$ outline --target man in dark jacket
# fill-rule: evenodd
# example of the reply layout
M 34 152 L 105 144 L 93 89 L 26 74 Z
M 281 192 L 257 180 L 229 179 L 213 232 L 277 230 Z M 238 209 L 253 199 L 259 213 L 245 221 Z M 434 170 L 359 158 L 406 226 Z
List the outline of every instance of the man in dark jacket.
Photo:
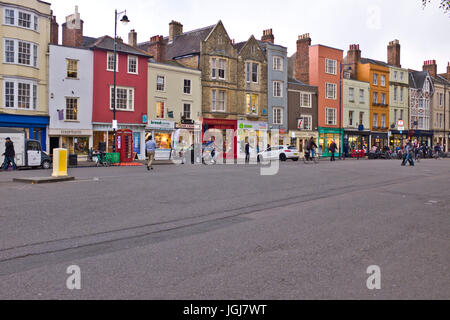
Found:
M 3 171 L 6 171 L 8 168 L 10 163 L 12 164 L 13 168 L 13 170 L 17 170 L 17 169 L 14 158 L 15 158 L 15 154 L 14 145 L 10 138 L 6 138 L 5 147 L 5 153 L 3 154 L 5 157 L 4 162 L 2 167 Z
M 336 161 L 335 156 L 335 154 L 338 148 L 336 143 L 333 139 L 333 141 L 330 145 L 329 150 L 331 153 L 331 160 L 329 161 Z
M 245 146 L 245 152 L 246 158 L 245 162 L 248 163 L 250 162 L 250 145 L 248 141 Z

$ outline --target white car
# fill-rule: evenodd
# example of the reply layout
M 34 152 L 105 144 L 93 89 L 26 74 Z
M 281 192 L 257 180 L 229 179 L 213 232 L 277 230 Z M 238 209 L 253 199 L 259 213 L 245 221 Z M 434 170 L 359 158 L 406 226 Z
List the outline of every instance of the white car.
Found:
M 274 160 L 287 161 L 288 159 L 292 159 L 294 161 L 298 161 L 300 157 L 300 152 L 293 146 L 277 146 L 269 148 L 268 149 L 258 154 L 258 162 L 262 162 L 270 160 Z

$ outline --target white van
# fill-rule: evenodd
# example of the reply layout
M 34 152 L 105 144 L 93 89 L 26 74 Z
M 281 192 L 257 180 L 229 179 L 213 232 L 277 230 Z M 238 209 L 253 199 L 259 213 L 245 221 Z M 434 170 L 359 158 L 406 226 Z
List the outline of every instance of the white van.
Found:
M 3 153 L 5 152 L 5 146 L 6 138 L 9 137 L 14 144 L 15 154 L 15 162 L 18 167 L 41 167 L 48 170 L 51 166 L 51 159 L 42 149 L 41 143 L 37 140 L 26 139 L 26 135 L 25 132 L 16 129 L 6 128 L 0 128 L 0 152 L 1 160 L 0 167 L 3 163 L 4 159 Z

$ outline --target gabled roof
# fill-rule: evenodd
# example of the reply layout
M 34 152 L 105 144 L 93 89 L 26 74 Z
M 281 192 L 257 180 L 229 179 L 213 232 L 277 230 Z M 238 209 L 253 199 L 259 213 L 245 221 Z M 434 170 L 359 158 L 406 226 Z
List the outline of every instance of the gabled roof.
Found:
M 426 71 L 410 71 L 409 74 L 409 86 L 412 88 L 418 89 L 422 89 L 426 80 L 426 79 L 429 75 L 430 74 Z
M 86 48 L 93 49 L 98 49 L 112 51 L 114 50 L 114 39 L 109 36 L 105 36 L 95 39 L 96 38 L 83 37 L 83 45 L 86 41 Z M 129 45 L 121 41 L 117 41 L 117 52 L 135 55 L 142 56 L 150 57 L 151 55 L 142 50 Z
M 163 40 L 166 45 L 166 59 L 169 60 L 176 59 L 174 58 L 200 53 L 200 46 L 201 42 L 205 40 L 212 31 L 216 25 L 210 26 L 183 33 L 180 35 L 176 36 L 172 42 L 169 42 L 169 38 L 165 37 Z M 140 49 L 145 51 L 150 43 L 150 41 L 138 44 L 138 46 Z

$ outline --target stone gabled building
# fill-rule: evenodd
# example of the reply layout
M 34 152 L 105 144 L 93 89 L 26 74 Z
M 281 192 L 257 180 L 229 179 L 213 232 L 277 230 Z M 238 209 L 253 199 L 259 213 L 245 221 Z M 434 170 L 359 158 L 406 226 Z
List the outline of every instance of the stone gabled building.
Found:
M 248 41 L 237 44 L 230 38 L 221 20 L 215 25 L 183 33 L 183 26 L 178 22 L 172 21 L 169 25 L 169 37 L 152 37 L 150 42 L 142 43 L 137 46 L 155 57 L 157 62 L 164 62 L 159 60 L 173 60 L 184 66 L 200 70 L 202 74 L 202 113 L 203 131 L 210 129 L 218 129 L 223 131 L 225 138 L 227 130 L 238 130 L 238 122 L 254 122 L 255 126 L 263 121 L 267 129 L 267 63 L 264 53 L 253 35 Z M 234 150 L 226 150 L 227 157 L 236 157 L 238 153 L 238 138 L 235 138 Z M 246 71 L 250 67 L 250 74 Z

